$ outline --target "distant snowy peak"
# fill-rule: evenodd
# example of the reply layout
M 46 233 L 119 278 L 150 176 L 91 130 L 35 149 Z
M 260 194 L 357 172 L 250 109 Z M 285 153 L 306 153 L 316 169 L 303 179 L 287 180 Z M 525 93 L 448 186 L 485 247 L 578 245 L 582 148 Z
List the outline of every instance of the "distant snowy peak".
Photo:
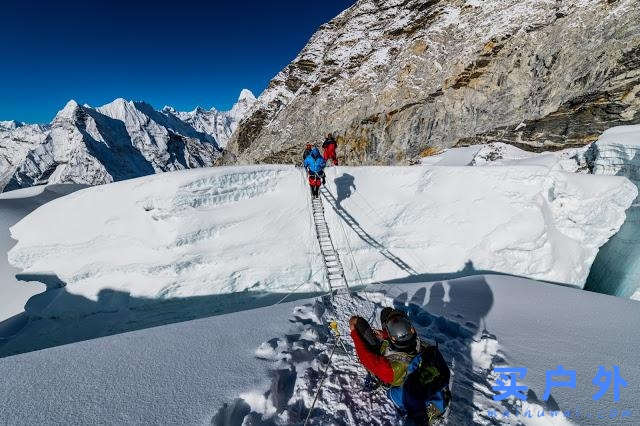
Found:
M 0 129 L 5 130 L 11 130 L 15 129 L 24 125 L 24 123 L 18 122 L 14 120 L 11 120 L 7 121 L 0 121 Z
M 252 102 L 256 100 L 256 98 L 252 92 L 248 89 L 242 89 L 238 99 L 238 101 L 247 101 Z
M 5 184 L 16 170 L 20 164 L 25 158 L 30 150 L 44 142 L 49 132 L 49 126 L 45 125 L 30 124 L 26 124 L 14 121 L 4 121 L 0 123 L 0 193 Z
M 56 115 L 49 126 L 20 126 L 3 122 L 0 131 L 0 160 L 0 190 L 11 190 L 46 183 L 74 183 L 96 185 L 163 172 L 215 165 L 222 153 L 213 136 L 201 131 L 170 113 L 157 111 L 149 103 L 119 99 L 97 108 L 79 105 L 75 100 L 71 100 Z
M 127 119 L 128 116 L 133 115 L 138 115 L 137 113 L 138 111 L 133 101 L 128 101 L 122 98 L 117 98 L 115 100 L 95 109 L 100 112 L 113 118 L 122 119 Z
M 243 119 L 254 104 L 256 99 L 252 92 L 247 89 L 243 89 L 240 94 L 237 101 L 230 111 L 219 111 L 214 108 L 207 110 L 197 106 L 193 111 L 185 112 L 175 110 L 173 107 L 165 106 L 162 111 L 172 115 L 189 124 L 199 131 L 212 136 L 216 141 L 220 147 L 224 148 L 232 134 L 237 127 L 239 122 Z
M 56 115 L 50 125 L 28 125 L 15 121 L 0 121 L 0 192 L 47 183 L 74 183 L 95 185 L 162 172 L 216 165 L 222 154 L 222 149 L 239 123 L 255 103 L 256 97 L 248 90 L 244 89 L 230 111 L 206 110 L 200 107 L 188 112 L 180 112 L 167 105 L 160 112 L 145 102 L 128 100 L 120 98 L 96 108 L 70 100 Z
M 80 106 L 75 100 L 71 99 L 67 103 L 63 108 L 63 109 L 58 112 L 54 118 L 53 123 L 58 119 L 70 119 L 74 117 L 77 113 Z
M 243 89 L 235 105 L 231 109 L 230 113 L 235 119 L 236 123 L 242 120 L 246 115 L 249 110 L 255 105 L 256 99 L 252 92 L 246 89 Z

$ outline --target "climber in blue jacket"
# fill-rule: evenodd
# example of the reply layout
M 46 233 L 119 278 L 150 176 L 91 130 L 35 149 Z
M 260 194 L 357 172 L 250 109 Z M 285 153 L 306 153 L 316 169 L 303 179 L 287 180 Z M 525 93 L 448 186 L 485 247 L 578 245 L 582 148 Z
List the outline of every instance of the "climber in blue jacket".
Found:
M 318 197 L 320 185 L 325 183 L 325 179 L 324 168 L 326 163 L 317 147 L 314 147 L 304 161 L 303 166 L 307 171 L 309 178 L 309 182 L 311 189 L 312 195 L 314 198 Z

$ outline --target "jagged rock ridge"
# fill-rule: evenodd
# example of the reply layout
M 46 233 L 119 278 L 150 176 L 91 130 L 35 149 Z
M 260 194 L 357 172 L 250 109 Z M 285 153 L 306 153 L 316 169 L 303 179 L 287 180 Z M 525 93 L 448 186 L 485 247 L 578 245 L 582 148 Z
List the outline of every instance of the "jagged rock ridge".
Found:
M 13 121 L 0 122 L 0 190 L 6 191 L 46 183 L 77 183 L 95 185 L 161 172 L 216 165 L 219 161 L 223 151 L 215 138 L 220 134 L 205 126 L 199 126 L 202 109 L 197 109 L 193 114 L 178 112 L 169 107 L 159 112 L 147 103 L 128 101 L 120 98 L 97 109 L 71 101 L 56 115 L 50 125 L 27 125 Z M 220 113 L 228 119 L 222 130 L 230 134 L 237 122 L 249 108 L 255 99 L 249 91 L 243 90 L 238 102 L 231 111 Z M 186 121 L 185 114 L 191 119 Z
M 351 163 L 395 163 L 419 156 L 423 150 L 496 141 L 509 143 L 532 151 L 582 145 L 594 141 L 603 130 L 616 125 L 640 122 L 640 11 L 635 0 L 585 0 L 570 2 L 550 0 L 361 0 L 319 29 L 298 56 L 272 80 L 228 143 L 229 161 L 250 162 L 273 162 L 294 161 L 303 143 L 318 142 L 328 130 L 339 134 L 340 155 Z

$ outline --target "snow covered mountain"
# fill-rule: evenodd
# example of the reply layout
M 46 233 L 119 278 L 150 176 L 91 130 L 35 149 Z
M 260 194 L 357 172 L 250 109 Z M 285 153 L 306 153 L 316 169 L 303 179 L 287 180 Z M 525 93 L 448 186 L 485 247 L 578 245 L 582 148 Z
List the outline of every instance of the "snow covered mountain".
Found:
M 12 130 L 25 125 L 23 124 L 25 123 L 18 122 L 14 120 L 11 120 L 7 121 L 0 121 L 0 129 L 5 130 Z
M 361 0 L 318 30 L 297 57 L 274 78 L 229 142 L 229 161 L 278 163 L 294 161 L 305 142 L 318 142 L 329 130 L 339 135 L 339 156 L 352 163 L 396 163 L 418 156 L 425 148 L 459 146 L 499 140 L 537 151 L 590 143 L 607 127 L 640 122 L 640 11 L 636 1 L 476 0 Z
M 50 130 L 50 126 L 40 125 L 27 125 L 14 121 L 4 121 L 0 123 L 0 193 L 19 165 L 26 157 L 29 152 L 36 147 L 42 145 L 46 139 Z
M 47 130 L 44 142 L 31 149 L 13 173 L 6 184 L 5 191 L 45 183 L 74 183 L 96 185 L 160 172 L 212 165 L 220 155 L 220 151 L 213 137 L 199 132 L 175 117 L 157 112 L 148 104 L 117 99 L 111 103 L 98 108 L 78 105 L 73 99 L 58 113 Z
M 46 183 L 75 183 L 95 185 L 162 172 L 216 165 L 222 155 L 222 147 L 217 141 L 225 141 L 256 100 L 250 91 L 243 90 L 238 101 L 229 112 L 196 110 L 190 113 L 181 113 L 167 107 L 162 111 L 157 111 L 148 103 L 128 101 L 121 98 L 97 108 L 78 104 L 72 100 L 60 111 L 49 125 L 26 125 L 13 121 L 0 122 L 0 189 L 6 191 Z
M 246 114 L 256 101 L 255 97 L 251 91 L 243 88 L 236 104 L 228 111 L 219 111 L 214 108 L 208 110 L 198 107 L 192 111 L 188 112 L 180 112 L 169 106 L 164 107 L 163 112 L 170 113 L 174 115 L 183 121 L 193 126 L 196 130 L 213 136 L 220 147 L 224 148 L 232 134 Z

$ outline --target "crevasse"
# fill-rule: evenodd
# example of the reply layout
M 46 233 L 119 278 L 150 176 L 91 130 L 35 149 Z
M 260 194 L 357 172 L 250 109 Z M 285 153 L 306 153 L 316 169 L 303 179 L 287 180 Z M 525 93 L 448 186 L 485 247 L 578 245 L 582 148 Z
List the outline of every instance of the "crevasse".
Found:
M 619 232 L 612 237 L 600 250 L 592 266 L 585 288 L 590 290 L 612 295 L 640 300 L 640 201 L 637 197 L 626 213 L 627 217 Z M 590 151 L 592 170 L 594 174 L 625 176 L 640 188 L 640 125 L 614 127 L 606 131 L 592 147 Z

